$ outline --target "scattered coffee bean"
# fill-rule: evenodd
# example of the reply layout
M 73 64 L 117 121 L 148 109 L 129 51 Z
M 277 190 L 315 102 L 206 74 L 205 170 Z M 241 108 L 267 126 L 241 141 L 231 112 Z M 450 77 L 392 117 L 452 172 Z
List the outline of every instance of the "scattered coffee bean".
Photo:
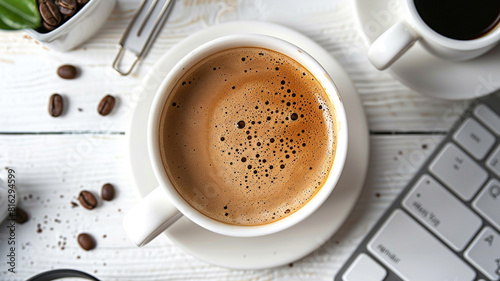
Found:
M 61 23 L 62 19 L 62 17 L 58 8 L 54 2 L 50 1 L 41 1 L 39 5 L 39 11 L 42 18 L 44 22 L 48 25 L 53 27 L 57 26 Z
M 90 235 L 86 233 L 82 233 L 78 235 L 77 240 L 80 247 L 86 251 L 88 251 L 93 249 L 96 247 L 96 243 L 93 237 Z
M 28 219 L 29 218 L 27 213 L 22 209 L 18 207 L 17 206 L 14 219 L 16 222 L 17 223 L 21 224 L 25 223 Z
M 110 95 L 106 95 L 100 102 L 98 106 L 97 110 L 100 115 L 105 116 L 109 114 L 112 111 L 115 104 L 115 99 L 114 97 Z
M 90 210 L 95 208 L 97 205 L 97 201 L 95 197 L 91 192 L 84 190 L 80 192 L 78 199 L 81 205 L 85 208 Z
M 61 65 L 57 70 L 57 72 L 58 76 L 64 79 L 73 79 L 77 77 L 78 71 L 76 67 L 72 65 Z
M 101 191 L 101 197 L 103 200 L 110 201 L 114 198 L 115 194 L 115 191 L 114 186 L 108 183 L 107 183 L 103 185 Z
M 59 96 L 61 95 L 54 93 L 56 94 L 51 95 L 49 102 L 49 114 L 54 117 L 57 117 L 61 115 L 63 110 L 63 101 L 62 96 Z

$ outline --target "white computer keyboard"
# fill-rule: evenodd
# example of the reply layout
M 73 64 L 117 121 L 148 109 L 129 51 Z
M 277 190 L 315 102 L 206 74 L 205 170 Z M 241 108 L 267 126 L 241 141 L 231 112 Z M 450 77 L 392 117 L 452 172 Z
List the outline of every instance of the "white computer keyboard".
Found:
M 381 218 L 335 277 L 334 281 L 457 281 L 500 280 L 500 91 L 484 99 L 478 100 L 466 112 L 400 195 Z

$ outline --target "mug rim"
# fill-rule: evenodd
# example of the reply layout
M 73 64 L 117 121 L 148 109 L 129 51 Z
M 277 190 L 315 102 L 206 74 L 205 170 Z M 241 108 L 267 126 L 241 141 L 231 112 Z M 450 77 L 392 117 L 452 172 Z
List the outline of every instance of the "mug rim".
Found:
M 483 36 L 474 39 L 466 40 L 460 40 L 447 37 L 437 32 L 430 27 L 422 18 L 417 10 L 414 1 L 416 0 L 406 0 L 406 8 L 409 13 L 412 20 L 410 23 L 417 28 L 417 31 L 426 37 L 441 45 L 451 49 L 460 50 L 474 50 L 484 48 L 490 46 L 496 42 L 500 41 L 500 21 L 493 30 Z
M 341 97 L 337 88 L 327 72 L 315 59 L 302 49 L 284 40 L 265 35 L 255 34 L 235 34 L 214 39 L 196 48 L 180 60 L 165 77 L 156 93 L 148 120 L 148 131 L 147 135 L 148 151 L 155 176 L 172 203 L 181 213 L 200 226 L 214 232 L 225 235 L 240 237 L 249 237 L 265 235 L 281 231 L 298 223 L 310 215 L 324 203 L 334 189 L 345 165 L 347 150 L 347 123 L 345 109 Z M 171 182 L 165 170 L 159 151 L 159 128 L 160 118 L 166 101 L 176 83 L 184 73 L 201 60 L 206 57 L 221 51 L 239 47 L 259 47 L 273 50 L 283 54 L 293 59 L 310 71 L 323 87 L 333 107 L 336 122 L 337 142 L 334 159 L 325 182 L 317 193 L 304 205 L 294 213 L 286 217 L 270 223 L 249 226 L 228 224 L 209 217 L 192 207 L 177 191 Z

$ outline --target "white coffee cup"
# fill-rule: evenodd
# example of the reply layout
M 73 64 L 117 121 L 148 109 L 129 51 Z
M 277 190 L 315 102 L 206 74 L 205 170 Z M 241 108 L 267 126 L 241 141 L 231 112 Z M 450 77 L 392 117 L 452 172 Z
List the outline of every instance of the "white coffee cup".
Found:
M 154 99 L 150 113 L 148 123 L 147 145 L 152 167 L 160 186 L 145 197 L 126 214 L 123 221 L 123 226 L 128 237 L 138 246 L 143 246 L 164 231 L 178 219 L 184 215 L 195 223 L 204 228 L 220 234 L 238 237 L 248 237 L 265 235 L 278 232 L 294 225 L 301 221 L 317 210 L 330 195 L 334 189 L 342 172 L 346 157 L 347 149 L 347 125 L 344 107 L 339 93 L 330 77 L 318 62 L 303 50 L 285 41 L 270 36 L 251 34 L 239 34 L 219 38 L 204 44 L 188 54 L 175 65 L 165 78 L 158 90 Z M 262 225 L 252 226 L 246 226 L 227 224 L 208 217 L 195 209 L 181 197 L 172 184 L 166 172 L 161 159 L 159 145 L 159 130 L 160 116 L 170 92 L 184 73 L 201 60 L 220 51 L 239 47 L 259 47 L 276 51 L 290 57 L 308 69 L 324 88 L 334 108 L 337 132 L 337 139 L 335 159 L 324 184 L 314 197 L 296 212 L 278 221 Z
M 418 41 L 430 52 L 435 55 L 442 58 L 454 61 L 463 61 L 474 58 L 483 54 L 493 48 L 500 40 L 500 29 L 498 25 L 490 32 L 485 35 L 475 39 L 467 40 L 458 40 L 447 37 L 440 34 L 427 25 L 419 14 L 415 5 L 414 0 L 404 0 L 404 6 L 401 12 L 400 18 L 403 19 L 388 29 L 373 42 L 369 48 L 368 57 L 372 64 L 381 71 L 389 67 Z

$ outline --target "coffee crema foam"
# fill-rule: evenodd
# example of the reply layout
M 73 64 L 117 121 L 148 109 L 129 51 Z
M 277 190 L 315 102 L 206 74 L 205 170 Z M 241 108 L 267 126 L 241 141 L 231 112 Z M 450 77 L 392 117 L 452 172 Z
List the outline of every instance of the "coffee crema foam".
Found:
M 187 71 L 174 87 L 163 109 L 160 124 L 160 150 L 162 161 L 169 178 L 180 195 L 196 210 L 215 220 L 234 225 L 258 225 L 270 223 L 288 216 L 300 209 L 317 193 L 324 183 L 332 166 L 336 150 L 335 112 L 322 86 L 307 69 L 289 57 L 271 50 L 253 47 L 243 47 L 222 51 L 206 58 Z

